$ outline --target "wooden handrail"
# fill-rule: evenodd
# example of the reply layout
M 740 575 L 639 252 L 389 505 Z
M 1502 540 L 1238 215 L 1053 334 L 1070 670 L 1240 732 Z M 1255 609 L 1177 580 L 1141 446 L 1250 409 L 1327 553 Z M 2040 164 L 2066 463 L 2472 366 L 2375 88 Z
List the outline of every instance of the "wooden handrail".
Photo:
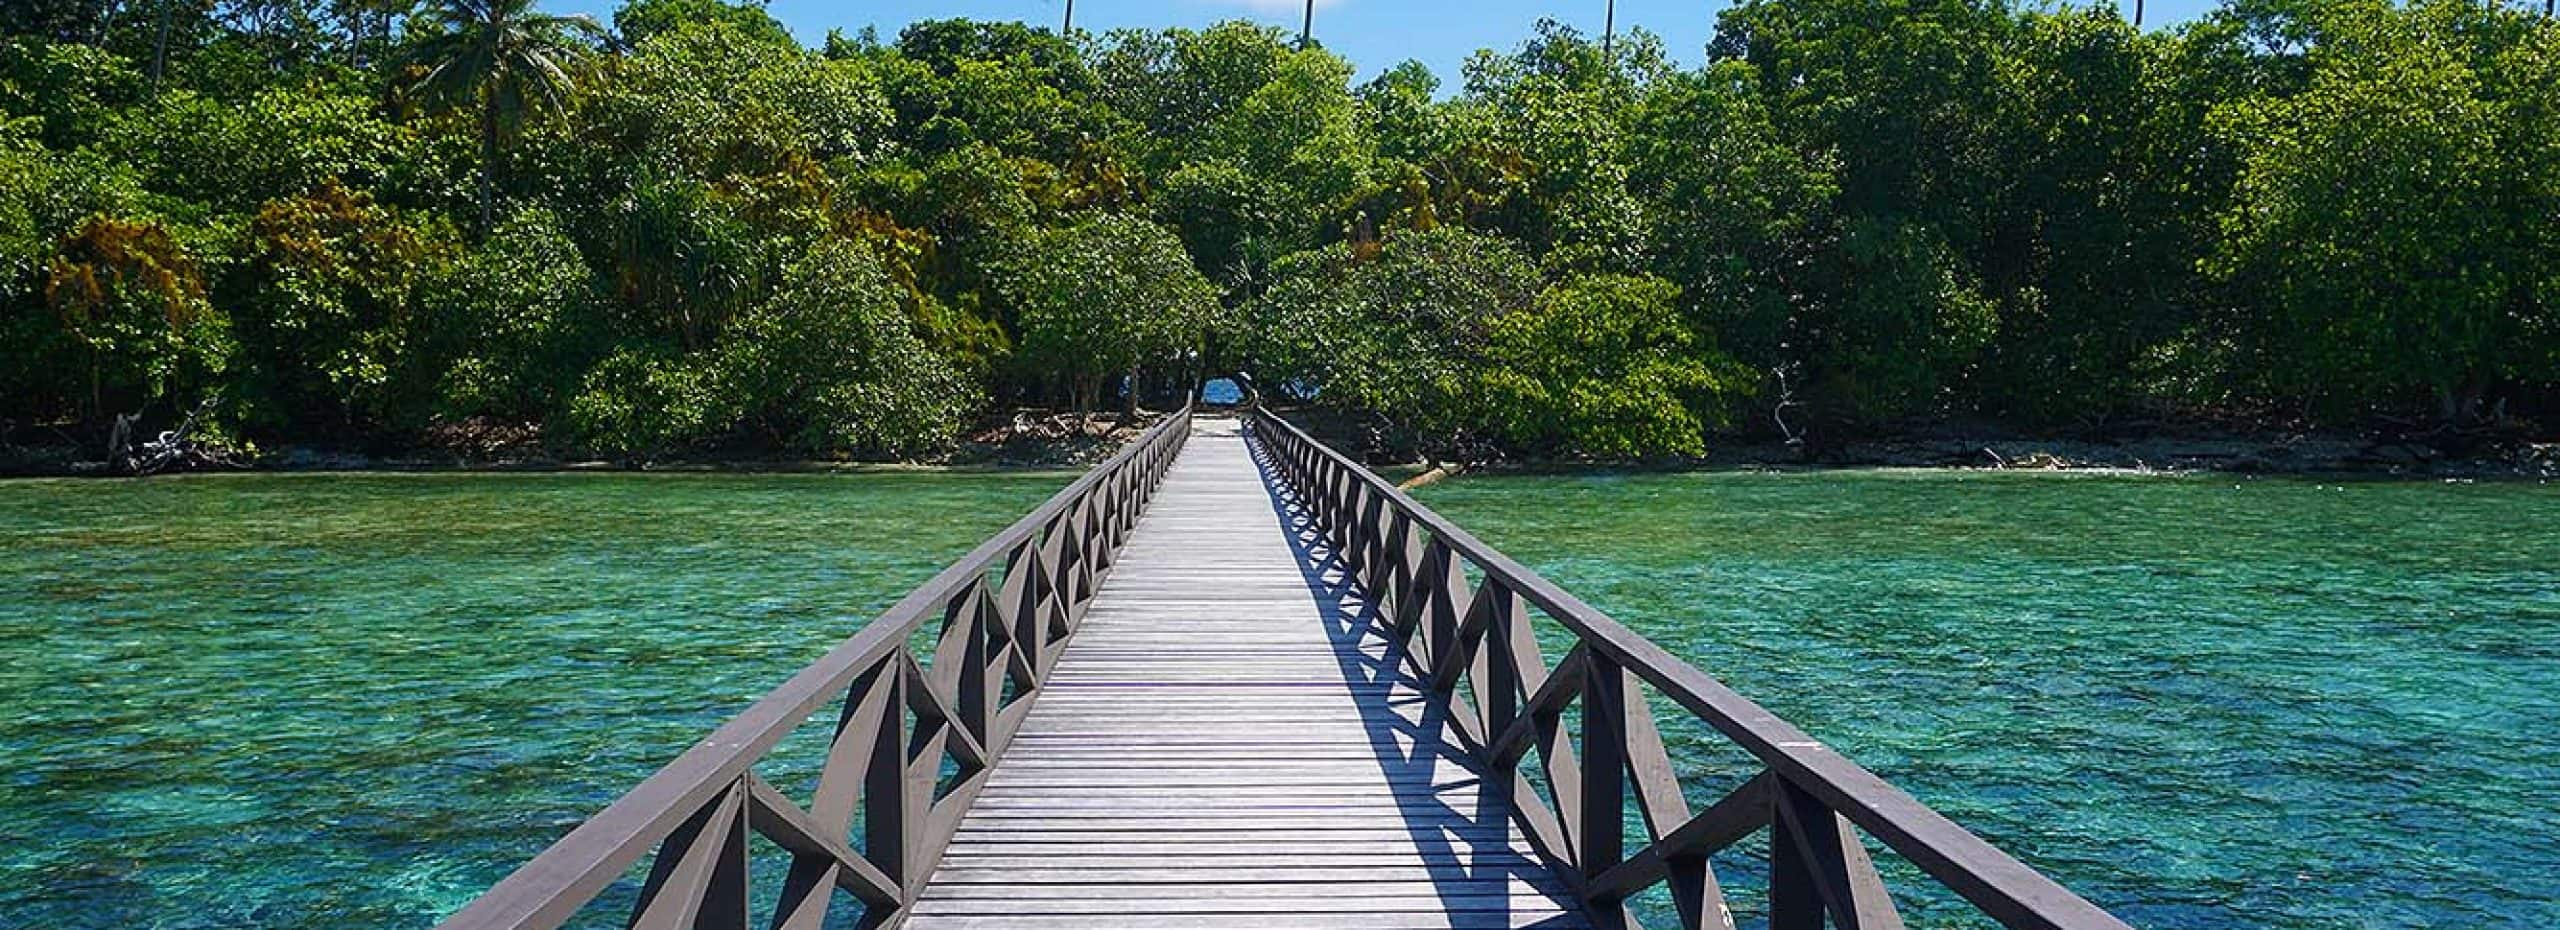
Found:
M 820 928 L 838 888 L 866 904 L 865 927 L 893 922 L 913 903 L 960 819 L 1003 752 L 1116 553 L 1189 434 L 1192 406 L 1187 405 L 901 599 L 868 624 L 442 922 L 441 930 L 549 930 L 561 926 L 656 849 L 631 927 L 746 929 L 749 831 L 766 835 L 791 856 L 773 928 Z M 752 767 L 819 709 L 841 698 L 842 707 L 817 787 L 805 807 L 756 776 Z M 936 618 L 942 627 L 926 660 L 907 645 Z M 946 755 L 957 761 L 959 775 L 946 786 L 942 778 Z M 848 842 L 857 817 L 864 836 L 859 853 Z
M 1250 413 L 1250 430 L 1291 492 L 1422 676 L 1448 708 L 1453 731 L 1496 782 L 1507 781 L 1518 826 L 1602 926 L 1633 926 L 1630 897 L 1667 882 L 1683 928 L 1732 928 L 1707 857 L 1764 826 L 1771 827 L 1771 930 L 1814 930 L 1828 917 L 1839 928 L 1897 928 L 1903 925 L 1851 825 L 1876 838 L 2002 925 L 2023 930 L 2129 930 L 2123 922 L 1983 840 L 1792 725 L 1498 551 L 1267 409 Z M 1758 759 L 1766 772 L 1692 818 L 1641 688 L 1649 686 Z M 1575 647 L 1550 671 L 1530 628 L 1526 608 L 1532 606 L 1576 637 Z M 1624 847 L 1625 798 L 1632 787 L 1650 840 L 1631 854 Z M 1555 802 L 1542 801 L 1520 768 L 1533 748 Z M 1580 703 L 1579 727 L 1567 727 L 1565 704 Z

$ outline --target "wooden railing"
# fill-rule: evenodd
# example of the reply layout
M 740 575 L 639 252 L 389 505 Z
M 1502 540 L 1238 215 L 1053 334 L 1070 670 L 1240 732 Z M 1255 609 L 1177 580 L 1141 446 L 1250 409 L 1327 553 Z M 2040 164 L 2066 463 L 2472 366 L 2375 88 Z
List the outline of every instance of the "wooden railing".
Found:
M 750 831 L 788 853 L 785 878 L 767 925 L 778 930 L 816 930 L 843 893 L 863 905 L 862 926 L 892 924 L 903 918 L 1023 717 L 1113 558 L 1190 432 L 1188 405 L 1007 529 L 999 532 L 443 922 L 443 930 L 549 930 L 566 922 L 656 850 L 628 924 L 635 928 L 745 930 L 750 920 Z M 812 798 L 804 805 L 758 776 L 754 766 L 820 708 L 841 704 Z M 935 621 L 940 627 L 923 659 L 911 644 Z
M 1815 930 L 1825 923 L 1861 930 L 1904 926 L 1857 830 L 1876 838 L 1991 918 L 2008 927 L 2126 930 L 2124 923 L 2001 851 L 1712 678 L 1478 540 L 1373 474 L 1268 411 L 1254 412 L 1251 431 L 1311 520 L 1447 713 L 1455 738 L 1509 800 L 1522 835 L 1604 928 L 1634 926 L 1631 898 L 1665 884 L 1680 928 L 1729 930 L 1734 924 L 1709 858 L 1769 827 L 1767 918 L 1771 930 Z M 1689 806 L 1654 717 L 1648 687 L 1757 759 L 1759 773 L 1701 811 Z M 1575 639 L 1554 665 L 1546 663 L 1529 614 L 1534 608 Z M 1629 793 L 1647 838 L 1631 851 L 1626 841 Z M 1533 765 L 1553 802 L 1541 798 L 1526 766 Z

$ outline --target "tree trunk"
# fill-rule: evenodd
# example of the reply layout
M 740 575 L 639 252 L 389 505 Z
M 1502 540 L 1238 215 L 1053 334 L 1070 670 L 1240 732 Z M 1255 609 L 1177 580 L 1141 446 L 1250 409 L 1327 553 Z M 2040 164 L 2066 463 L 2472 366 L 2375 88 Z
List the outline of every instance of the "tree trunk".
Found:
M 499 148 L 498 119 L 498 106 L 494 84 L 482 87 L 482 156 L 478 180 L 479 232 L 484 239 L 494 227 L 494 175 Z
M 165 72 L 166 50 L 171 26 L 172 10 L 175 0 L 163 0 L 156 27 L 152 65 L 150 71 L 151 88 L 155 94 L 158 92 Z
M 2485 392 L 2485 385 L 2482 379 L 2466 377 L 2454 384 L 2438 386 L 2435 391 L 2439 412 L 2439 420 L 2442 424 L 2457 426 L 2468 425 L 2477 421 L 2480 404 Z
M 102 351 L 93 345 L 90 349 L 91 355 L 91 363 L 89 367 L 90 381 L 90 402 L 88 414 L 82 418 L 84 423 L 93 423 L 98 415 L 103 414 L 102 369 Z
M 1132 424 L 1136 421 L 1140 404 L 1139 394 L 1140 382 L 1140 367 L 1134 364 L 1128 369 L 1124 403 L 1121 413 L 1122 425 Z

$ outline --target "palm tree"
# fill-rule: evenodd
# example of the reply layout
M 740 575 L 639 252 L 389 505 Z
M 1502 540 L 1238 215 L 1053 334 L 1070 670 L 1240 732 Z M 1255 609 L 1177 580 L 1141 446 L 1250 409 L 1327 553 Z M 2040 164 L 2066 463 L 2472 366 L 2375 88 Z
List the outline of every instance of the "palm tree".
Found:
M 555 112 L 560 109 L 572 81 L 567 69 L 607 35 L 592 17 L 543 14 L 534 9 L 534 0 L 430 0 L 418 16 L 426 22 L 429 36 L 412 49 L 410 64 L 426 69 L 411 87 L 420 96 L 452 106 L 478 105 L 482 150 L 478 181 L 479 229 L 485 235 L 494 223 L 494 174 L 500 154 L 501 122 L 520 118 L 528 102 L 538 100 Z

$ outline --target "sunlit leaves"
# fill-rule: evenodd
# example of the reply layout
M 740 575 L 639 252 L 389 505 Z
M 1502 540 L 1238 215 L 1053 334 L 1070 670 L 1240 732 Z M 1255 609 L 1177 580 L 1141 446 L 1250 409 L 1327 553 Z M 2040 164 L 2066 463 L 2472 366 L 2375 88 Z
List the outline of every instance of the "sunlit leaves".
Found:
M 31 380 L 42 393 L 72 404 L 85 415 L 95 417 L 141 405 L 180 399 L 182 391 L 200 388 L 223 369 L 230 356 L 228 323 L 207 301 L 207 285 L 198 260 L 159 223 L 99 216 L 87 220 L 65 238 L 45 271 L 41 295 L 53 325 L 13 327 L 32 344 L 21 344 L 22 364 L 39 367 Z
M 692 23 L 653 38 L 619 61 L 595 102 L 597 123 L 619 148 L 658 170 L 705 178 L 776 171 L 787 156 L 798 154 L 823 162 L 841 158 L 865 161 L 885 153 L 890 117 L 886 99 L 868 70 L 859 63 L 833 61 L 726 22 Z
M 1544 289 L 1529 310 L 1492 320 L 1479 402 L 1494 431 L 1512 446 L 1551 455 L 1623 458 L 1703 453 L 1706 426 L 1724 419 L 1723 402 L 1745 376 L 1730 361 L 1696 347 L 1676 305 L 1676 286 L 1657 278 L 1598 274 L 1564 281 Z
M 2449 415 L 2468 415 L 2492 380 L 2550 374 L 2550 334 L 2548 234 L 2540 231 L 2559 204 L 2550 185 L 2553 92 L 2549 81 L 2513 81 L 2509 70 L 2551 76 L 2552 30 L 2519 14 L 2448 2 L 2426 2 L 2404 12 L 2366 4 L 2337 4 L 2314 21 L 2323 40 L 2309 51 L 2310 82 L 2299 94 L 2244 99 L 2217 113 L 2217 129 L 2242 143 L 2246 161 L 2211 270 L 2263 297 L 2266 315 L 2242 323 L 2242 332 L 2270 359 L 2269 375 L 2279 386 L 2332 397 L 2376 397 L 2398 391 L 2423 392 Z
M 1280 391 L 1310 392 L 1327 404 L 1375 418 L 1395 432 L 1397 441 L 1417 443 L 1435 454 L 1456 455 L 1479 449 L 1486 438 L 1485 400 L 1476 391 L 1494 321 L 1528 309 L 1540 283 L 1533 261 L 1509 241 L 1452 228 L 1390 236 L 1376 246 L 1339 245 L 1289 256 L 1274 266 L 1272 287 L 1248 308 L 1256 375 Z
M 1017 361 L 1029 371 L 1068 379 L 1080 409 L 1097 405 L 1103 380 L 1112 375 L 1182 361 L 1185 353 L 1197 351 L 1217 305 L 1217 295 L 1172 233 L 1144 218 L 1123 214 L 1100 214 L 1062 229 L 1032 233 L 1013 245 L 998 266 L 997 283 L 1020 338 Z

